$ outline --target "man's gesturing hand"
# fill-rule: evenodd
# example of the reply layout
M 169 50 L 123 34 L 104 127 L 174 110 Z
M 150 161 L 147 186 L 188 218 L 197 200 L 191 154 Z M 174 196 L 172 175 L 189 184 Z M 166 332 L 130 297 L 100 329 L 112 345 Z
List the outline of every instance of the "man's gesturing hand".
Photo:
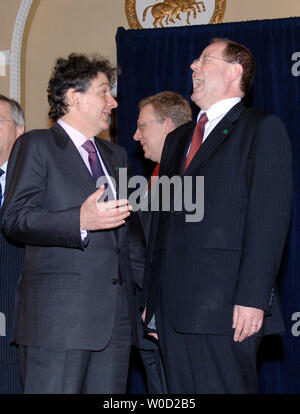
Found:
M 97 202 L 97 201 L 105 191 L 105 187 L 103 186 L 88 197 L 81 206 L 80 213 L 80 228 L 83 230 L 101 230 L 114 228 L 123 225 L 126 219 L 130 214 L 132 207 L 128 205 L 128 199 L 114 200 L 103 202 Z
M 235 304 L 233 314 L 233 329 L 235 329 L 234 336 L 234 342 L 241 342 L 248 337 L 249 337 L 258 332 L 261 328 L 263 323 L 264 315 L 264 311 L 260 309 L 249 307 L 241 306 Z

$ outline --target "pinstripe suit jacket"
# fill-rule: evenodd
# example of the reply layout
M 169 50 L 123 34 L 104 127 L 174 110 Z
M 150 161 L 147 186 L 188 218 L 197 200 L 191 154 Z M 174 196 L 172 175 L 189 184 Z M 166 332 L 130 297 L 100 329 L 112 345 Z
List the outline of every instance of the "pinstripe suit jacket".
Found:
M 200 222 L 190 223 L 185 221 L 187 211 L 177 212 L 172 204 L 169 212 L 154 213 L 151 226 L 150 247 L 146 268 L 144 300 L 147 304 L 146 324 L 157 310 L 159 298 L 163 301 L 162 310 L 167 307 L 173 327 L 178 331 L 186 333 L 232 334 L 232 317 L 235 304 L 263 309 L 266 316 L 262 334 L 282 332 L 283 326 L 275 283 L 289 227 L 292 193 L 291 156 L 289 140 L 281 121 L 276 117 L 257 110 L 244 108 L 243 103 L 238 103 L 227 114 L 209 135 L 184 173 L 183 169 L 187 149 L 190 143 L 195 122 L 190 122 L 173 131 L 166 139 L 161 162 L 160 176 L 191 176 L 193 181 L 193 196 L 195 196 L 195 180 L 197 176 L 204 176 L 204 217 Z
M 0 337 L 0 394 L 13 393 L 22 393 L 19 370 L 19 364 L 16 347 L 10 343 L 13 336 L 14 304 L 15 290 L 17 285 L 17 281 L 21 273 L 24 259 L 24 247 L 11 241 L 6 238 L 2 230 L 2 208 L 0 208 L 0 223 L 1 227 L 0 232 L 0 310 L 5 316 L 5 321 L 6 335 Z

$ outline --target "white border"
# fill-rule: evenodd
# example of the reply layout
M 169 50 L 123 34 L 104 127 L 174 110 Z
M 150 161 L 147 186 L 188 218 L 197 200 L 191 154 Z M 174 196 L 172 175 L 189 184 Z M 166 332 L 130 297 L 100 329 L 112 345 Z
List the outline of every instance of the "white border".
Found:
M 20 61 L 22 42 L 23 34 L 25 25 L 30 8 L 32 4 L 33 0 L 22 0 L 16 19 L 13 32 L 10 51 L 10 97 L 20 102 Z

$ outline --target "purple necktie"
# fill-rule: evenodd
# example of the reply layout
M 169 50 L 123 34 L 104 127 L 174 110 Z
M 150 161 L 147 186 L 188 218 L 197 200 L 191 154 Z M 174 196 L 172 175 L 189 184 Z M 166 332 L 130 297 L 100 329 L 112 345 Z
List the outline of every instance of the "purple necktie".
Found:
M 88 140 L 81 146 L 88 152 L 89 156 L 88 158 L 92 174 L 96 182 L 99 177 L 105 175 L 102 167 L 94 144 L 91 140 Z M 113 279 L 112 283 L 117 284 L 121 286 L 123 283 L 123 279 L 120 270 L 119 265 L 118 268 L 118 272 L 117 279 Z M 107 195 L 103 201 L 108 201 L 108 197 Z
M 2 187 L 0 182 L 0 208 L 2 204 L 3 193 L 2 195 Z M 4 173 L 4 172 L 0 167 L 0 178 Z
M 95 146 L 91 140 L 87 140 L 82 146 L 88 153 L 89 157 L 88 158 L 93 177 L 94 177 L 95 181 L 101 176 L 105 175 L 100 162 Z
M 90 140 L 88 140 L 81 146 L 88 152 L 89 156 L 88 158 L 93 177 L 97 184 L 98 177 L 105 177 L 105 174 L 101 165 L 96 149 L 94 143 Z M 110 195 L 106 195 L 103 201 L 108 201 L 109 199 L 113 199 Z M 105 188 L 109 187 L 107 182 L 105 182 L 105 183 Z

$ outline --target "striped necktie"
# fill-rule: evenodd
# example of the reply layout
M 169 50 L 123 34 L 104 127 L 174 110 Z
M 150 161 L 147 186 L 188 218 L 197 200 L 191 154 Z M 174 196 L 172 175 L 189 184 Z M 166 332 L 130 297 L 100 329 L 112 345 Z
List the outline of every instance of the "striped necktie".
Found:
M 91 140 L 87 140 L 82 146 L 88 153 L 88 158 L 93 177 L 95 177 L 94 178 L 96 182 L 99 177 L 104 175 L 104 171 L 103 170 L 99 159 L 97 153 L 95 146 Z
M 207 124 L 208 118 L 205 112 L 200 117 L 200 118 L 194 130 L 194 131 L 191 144 L 190 149 L 185 161 L 184 171 L 185 171 L 199 149 L 202 143 L 205 127 L 206 122 Z

